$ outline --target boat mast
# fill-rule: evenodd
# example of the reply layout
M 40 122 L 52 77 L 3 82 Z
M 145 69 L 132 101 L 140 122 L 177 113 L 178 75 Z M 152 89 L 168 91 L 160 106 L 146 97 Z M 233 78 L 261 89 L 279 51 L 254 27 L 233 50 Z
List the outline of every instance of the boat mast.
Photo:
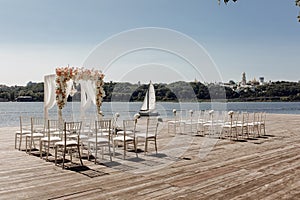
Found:
M 150 89 L 151 80 L 148 88 L 147 97 L 147 110 L 149 110 L 149 91 L 150 93 L 149 87 Z

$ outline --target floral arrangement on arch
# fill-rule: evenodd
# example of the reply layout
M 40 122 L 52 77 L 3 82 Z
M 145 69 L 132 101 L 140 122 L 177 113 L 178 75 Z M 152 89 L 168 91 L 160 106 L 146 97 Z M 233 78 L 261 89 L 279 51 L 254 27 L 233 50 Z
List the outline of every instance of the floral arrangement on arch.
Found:
M 103 96 L 104 98 L 105 94 L 103 87 L 104 81 L 103 83 L 104 75 L 101 71 L 92 69 L 91 70 L 82 68 L 66 67 L 59 67 L 57 68 L 56 69 L 56 99 L 59 109 L 62 109 L 65 105 L 67 101 L 66 91 L 67 87 L 67 82 L 71 80 L 71 79 L 75 82 L 79 80 L 90 80 L 94 82 L 95 82 L 95 86 L 96 90 L 95 94 L 96 98 L 96 103 L 98 114 L 101 114 L 101 110 L 100 108 L 102 104 Z

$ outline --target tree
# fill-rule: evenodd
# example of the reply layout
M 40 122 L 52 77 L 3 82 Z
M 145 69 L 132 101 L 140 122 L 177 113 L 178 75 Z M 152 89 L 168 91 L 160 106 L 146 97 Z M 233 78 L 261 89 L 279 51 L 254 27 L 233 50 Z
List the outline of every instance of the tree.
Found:
M 296 6 L 300 7 L 300 0 L 295 0 Z M 231 0 L 224 0 L 224 3 L 226 4 Z M 297 16 L 299 23 L 300 21 L 300 15 L 299 13 L 298 18 Z M 219 5 L 221 2 L 221 0 L 218 0 Z M 231 1 L 235 2 L 238 0 L 232 0 Z
M 300 0 L 296 0 L 296 6 L 299 6 L 300 8 Z M 298 16 L 298 20 L 300 23 L 300 13 Z
M 226 4 L 231 0 L 224 0 L 224 3 Z M 221 1 L 222 0 L 218 0 L 219 5 Z M 233 0 L 231 1 L 236 2 L 238 0 Z

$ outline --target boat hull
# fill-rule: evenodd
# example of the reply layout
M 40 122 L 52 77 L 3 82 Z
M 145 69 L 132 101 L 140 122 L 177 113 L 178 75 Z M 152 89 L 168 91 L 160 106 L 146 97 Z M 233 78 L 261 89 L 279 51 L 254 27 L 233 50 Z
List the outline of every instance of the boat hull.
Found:
M 139 111 L 140 116 L 159 116 L 159 113 L 155 111 Z

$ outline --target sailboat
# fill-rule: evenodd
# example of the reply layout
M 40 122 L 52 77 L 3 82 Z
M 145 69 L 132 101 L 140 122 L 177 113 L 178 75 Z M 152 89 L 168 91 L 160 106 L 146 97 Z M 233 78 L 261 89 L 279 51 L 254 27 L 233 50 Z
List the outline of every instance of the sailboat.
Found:
M 154 87 L 151 81 L 150 82 L 149 87 L 147 91 L 144 99 L 143 104 L 139 112 L 140 115 L 143 116 L 157 116 L 159 115 L 158 112 L 156 112 L 155 108 L 156 100 Z

